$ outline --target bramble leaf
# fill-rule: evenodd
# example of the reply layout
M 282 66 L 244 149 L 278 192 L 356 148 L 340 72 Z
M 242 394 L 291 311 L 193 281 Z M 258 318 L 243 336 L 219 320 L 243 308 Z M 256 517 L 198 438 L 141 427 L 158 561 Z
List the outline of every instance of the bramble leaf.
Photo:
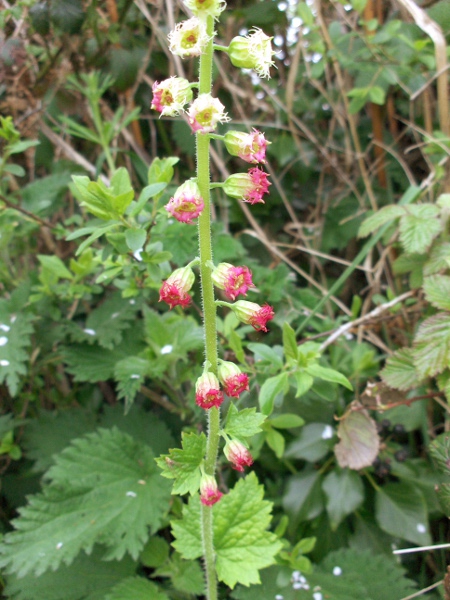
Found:
M 439 309 L 450 311 L 450 276 L 436 274 L 425 278 L 423 288 L 426 299 L 434 306 Z
M 227 415 L 226 425 L 224 429 L 228 435 L 243 440 L 256 434 L 261 431 L 261 426 L 266 419 L 266 416 L 261 413 L 257 413 L 255 408 L 246 408 L 240 411 L 236 407 L 232 402 L 230 405 Z
M 234 488 L 217 503 L 213 506 L 214 520 L 213 524 L 214 538 L 214 546 L 216 553 L 216 569 L 219 580 L 233 589 L 237 582 L 246 585 L 260 583 L 259 570 L 272 564 L 275 556 L 282 546 L 276 535 L 266 530 L 270 523 L 271 502 L 263 500 L 263 486 L 259 485 L 255 474 L 251 473 L 244 479 L 239 480 Z M 198 496 L 193 496 L 183 511 L 183 519 L 172 522 L 173 533 L 176 539 L 173 545 L 185 559 L 199 558 L 202 554 L 200 523 L 200 502 Z
M 335 447 L 334 451 L 338 462 L 341 467 L 349 467 L 350 469 L 359 470 L 372 464 L 378 454 L 380 442 L 375 423 L 369 416 L 366 410 L 354 410 L 349 412 L 340 420 L 337 431 L 340 441 Z
M 358 237 L 365 237 L 380 227 L 389 222 L 404 215 L 405 211 L 403 207 L 398 205 L 389 205 L 382 208 L 363 221 L 358 233 Z
M 439 210 L 435 205 L 425 204 L 419 205 L 409 205 L 403 209 L 408 213 L 400 219 L 399 231 L 400 233 L 400 240 L 406 252 L 423 254 L 427 251 L 433 240 L 440 232 L 443 226 L 440 220 L 436 218 L 439 214 Z
M 159 476 L 150 447 L 134 440 L 128 435 L 115 428 L 111 430 L 102 429 L 75 440 L 57 457 L 54 464 L 47 473 L 42 493 L 30 497 L 28 505 L 19 510 L 20 516 L 13 522 L 17 530 L 6 535 L 0 547 L 0 565 L 21 577 L 30 572 L 39 575 L 49 569 L 55 570 L 63 563 L 70 565 L 81 550 L 90 553 L 94 544 L 99 543 L 107 546 L 106 560 L 120 559 L 128 552 L 136 560 L 147 539 L 149 530 L 156 531 L 160 525 L 169 500 L 169 486 Z
M 199 467 L 203 460 L 206 450 L 206 437 L 203 433 L 199 434 L 191 433 L 182 433 L 182 449 L 175 448 L 170 450 L 168 455 L 163 455 L 155 460 L 162 471 L 161 475 L 166 478 L 176 480 L 173 484 L 172 494 L 183 494 L 187 493 L 194 494 L 199 489 L 201 476 Z
M 445 370 L 450 364 L 450 314 L 444 313 L 438 313 L 422 322 L 418 329 L 414 342 L 414 363 L 420 378 L 432 377 Z
M 418 374 L 414 365 L 414 351 L 410 348 L 403 348 L 396 351 L 388 357 L 384 368 L 380 373 L 381 377 L 386 384 L 391 387 L 399 390 L 406 391 L 416 386 L 419 382 Z
M 438 467 L 441 472 L 447 475 L 450 475 L 450 437 L 448 433 L 445 433 L 440 435 L 430 444 L 429 448 L 430 454 L 434 460 Z

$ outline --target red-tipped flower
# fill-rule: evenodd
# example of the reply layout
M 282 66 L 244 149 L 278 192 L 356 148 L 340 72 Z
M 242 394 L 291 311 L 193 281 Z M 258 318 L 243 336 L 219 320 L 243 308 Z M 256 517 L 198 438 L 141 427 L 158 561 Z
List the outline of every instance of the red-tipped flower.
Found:
M 236 364 L 228 361 L 221 361 L 218 370 L 219 379 L 223 386 L 225 393 L 230 397 L 238 398 L 241 393 L 245 391 L 249 391 L 249 382 L 247 374 L 243 373 Z
M 267 321 L 272 320 L 275 314 L 273 308 L 267 304 L 261 306 L 256 303 L 250 302 L 244 300 L 240 300 L 231 305 L 227 305 L 232 309 L 239 320 L 244 323 L 249 324 L 256 330 L 259 331 L 267 332 L 268 330 L 266 326 Z
M 239 294 L 246 295 L 247 291 L 250 287 L 254 287 L 252 280 L 252 275 L 250 270 L 248 267 L 242 266 L 235 267 L 228 263 L 221 263 L 212 271 L 212 279 L 215 286 L 224 291 L 226 296 L 230 299 L 234 301 Z
M 213 97 L 207 93 L 203 93 L 198 96 L 191 105 L 188 112 L 188 121 L 193 133 L 199 132 L 203 134 L 212 132 L 216 129 L 217 124 L 226 122 L 230 120 L 225 112 L 225 108 L 218 98 Z
M 269 142 L 265 139 L 264 134 L 255 129 L 251 133 L 247 133 L 233 130 L 226 133 L 224 137 L 224 142 L 229 153 L 234 156 L 238 156 L 245 161 L 251 163 L 264 163 L 265 159 L 266 149 Z
M 218 489 L 217 483 L 214 477 L 205 474 L 202 476 L 200 486 L 200 499 L 202 503 L 206 506 L 211 506 L 218 502 L 223 495 Z
M 268 175 L 261 169 L 256 167 L 249 170 L 248 173 L 239 173 L 231 175 L 224 181 L 223 189 L 228 196 L 242 200 L 251 204 L 264 203 L 263 195 L 267 193 L 268 189 L 271 184 L 268 180 Z
M 235 470 L 242 472 L 244 471 L 244 467 L 253 465 L 253 458 L 250 453 L 248 449 L 240 442 L 236 440 L 232 440 L 227 442 L 224 449 L 224 453 L 228 461 L 232 463 Z
M 189 305 L 192 299 L 188 293 L 192 286 L 195 280 L 194 273 L 190 267 L 184 267 L 175 270 L 163 284 L 160 290 L 159 302 L 163 301 L 167 303 L 171 309 L 175 306 L 179 305 L 183 308 Z
M 198 217 L 204 209 L 204 202 L 201 196 L 199 186 L 193 181 L 188 179 L 185 183 L 178 187 L 173 197 L 170 199 L 165 208 L 172 216 L 180 222 L 191 224 L 193 223 L 193 219 Z
M 153 97 L 151 107 L 161 113 L 161 116 L 175 116 L 184 110 L 184 105 L 191 101 L 193 96 L 189 81 L 183 78 L 174 76 L 160 82 L 155 81 L 152 87 Z
M 219 379 L 212 373 L 205 371 L 198 379 L 196 383 L 196 390 L 195 401 L 198 406 L 204 409 L 209 409 L 214 406 L 219 407 L 224 400 L 223 393 L 220 389 Z

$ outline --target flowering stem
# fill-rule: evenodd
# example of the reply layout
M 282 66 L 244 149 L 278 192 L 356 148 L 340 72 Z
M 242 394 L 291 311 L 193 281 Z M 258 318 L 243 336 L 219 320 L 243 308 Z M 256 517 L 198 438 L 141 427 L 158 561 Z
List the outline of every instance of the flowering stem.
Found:
M 210 165 L 209 160 L 210 136 L 198 132 L 196 136 L 197 146 L 197 181 L 204 203 L 204 208 L 198 220 L 198 226 L 200 257 L 201 288 L 203 308 L 205 351 L 205 360 L 209 362 L 211 372 L 217 374 L 218 357 L 217 350 L 216 309 L 210 264 L 212 260 L 210 189 Z M 213 521 L 212 506 L 206 506 L 202 504 L 201 517 L 201 524 L 204 560 L 206 576 L 206 595 L 208 600 L 217 600 L 217 582 L 215 568 L 215 555 L 213 541 Z M 212 407 L 208 412 L 208 427 L 207 448 L 204 469 L 207 474 L 213 476 L 215 472 L 219 440 L 220 410 L 216 407 Z M 207 16 L 207 32 L 210 40 L 200 59 L 199 93 L 211 93 L 212 81 L 213 45 L 214 23 L 213 17 Z

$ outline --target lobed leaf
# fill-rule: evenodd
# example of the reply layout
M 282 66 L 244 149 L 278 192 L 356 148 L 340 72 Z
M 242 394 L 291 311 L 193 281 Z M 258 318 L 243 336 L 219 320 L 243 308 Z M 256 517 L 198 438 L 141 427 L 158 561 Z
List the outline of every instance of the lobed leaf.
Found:
M 410 348 L 403 348 L 394 352 L 387 360 L 384 368 L 380 373 L 381 377 L 386 384 L 391 387 L 399 390 L 406 391 L 418 385 L 419 379 L 417 371 L 414 364 L 414 351 Z
M 143 577 L 134 576 L 136 577 L 129 577 L 119 582 L 104 598 L 104 600 L 169 600 L 169 597 L 154 583 Z
M 435 307 L 441 310 L 445 310 L 450 311 L 450 276 L 436 274 L 425 278 L 423 288 L 426 299 Z
M 266 419 L 266 416 L 261 413 L 257 413 L 255 408 L 247 408 L 239 411 L 233 403 L 231 403 L 227 414 L 226 424 L 224 430 L 228 435 L 243 440 L 257 434 L 262 430 L 261 426 Z
M 201 473 L 199 468 L 204 458 L 206 450 L 206 437 L 203 433 L 199 434 L 191 433 L 182 433 L 182 449 L 171 449 L 168 455 L 163 455 L 155 460 L 162 471 L 161 475 L 166 478 L 175 480 L 173 485 L 172 494 L 183 494 L 188 493 L 193 494 L 199 490 Z
M 433 240 L 442 230 L 443 224 L 438 218 L 439 210 L 435 205 L 425 204 L 420 205 L 411 205 L 404 208 L 408 213 L 401 218 L 399 228 L 400 236 L 400 240 L 406 252 L 423 254 L 428 250 Z
M 414 364 L 420 378 L 432 377 L 444 371 L 450 365 L 450 314 L 446 313 L 438 313 L 422 322 L 418 329 L 414 342 Z

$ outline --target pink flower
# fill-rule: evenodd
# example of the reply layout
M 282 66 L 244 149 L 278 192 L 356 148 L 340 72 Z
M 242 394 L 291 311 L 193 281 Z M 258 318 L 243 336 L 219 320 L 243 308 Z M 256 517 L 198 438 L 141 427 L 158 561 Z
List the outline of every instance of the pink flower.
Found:
M 167 303 L 171 309 L 175 306 L 179 305 L 183 308 L 189 305 L 192 299 L 190 295 L 187 292 L 191 289 L 195 279 L 194 273 L 190 267 L 184 267 L 175 270 L 163 284 L 160 290 L 159 302 L 163 301 Z
M 206 31 L 206 25 L 204 21 L 196 17 L 192 17 L 176 26 L 174 30 L 169 33 L 168 38 L 170 51 L 175 55 L 178 55 L 183 58 L 187 56 L 200 56 L 203 52 L 210 39 Z
M 204 202 L 200 194 L 200 190 L 198 186 L 194 181 L 189 180 L 179 187 L 178 187 L 173 197 L 170 199 L 165 208 L 174 218 L 183 223 L 192 224 L 194 218 L 198 217 L 201 213 L 204 207 Z
M 201 480 L 200 487 L 200 499 L 202 503 L 206 506 L 211 506 L 218 502 L 223 495 L 218 489 L 217 483 L 214 477 L 206 475 L 203 475 Z
M 184 105 L 191 101 L 193 96 L 189 81 L 183 78 L 174 76 L 161 82 L 155 82 L 152 87 L 153 97 L 151 107 L 161 113 L 161 116 L 176 116 L 184 109 Z
M 214 406 L 219 407 L 222 403 L 224 399 L 222 391 L 220 389 L 219 379 L 212 373 L 206 372 L 198 378 L 196 385 L 196 390 L 195 401 L 198 406 L 204 409 L 209 409 Z
M 225 108 L 218 98 L 213 98 L 209 93 L 199 94 L 196 100 L 192 103 L 188 112 L 188 121 L 193 132 L 206 133 L 213 132 L 216 128 L 218 123 L 223 123 L 230 120 L 225 112 Z
M 243 472 L 245 466 L 251 466 L 253 463 L 253 458 L 250 453 L 248 449 L 240 442 L 236 440 L 232 440 L 227 442 L 224 449 L 224 453 L 228 461 L 229 461 L 233 464 L 233 468 L 238 471 Z
M 266 304 L 261 306 L 256 303 L 250 302 L 244 300 L 240 300 L 232 304 L 229 305 L 241 322 L 251 325 L 255 330 L 260 331 L 267 332 L 268 330 L 266 326 L 267 321 L 272 320 L 274 316 L 274 310 L 270 305 Z
M 225 134 L 224 139 L 226 147 L 229 153 L 234 156 L 238 156 L 245 161 L 251 163 L 264 163 L 265 159 L 266 149 L 269 142 L 265 139 L 264 134 L 255 129 L 251 133 L 247 133 L 236 131 L 230 131 Z
M 249 382 L 247 374 L 243 373 L 236 364 L 229 361 L 221 361 L 218 370 L 219 379 L 223 386 L 226 394 L 230 397 L 238 398 L 241 393 L 245 391 L 249 391 Z
M 234 301 L 239 294 L 246 295 L 247 291 L 250 287 L 254 287 L 252 280 L 252 275 L 250 270 L 248 267 L 242 266 L 235 267 L 228 263 L 221 263 L 212 271 L 212 279 L 215 286 L 224 291 L 226 296 L 230 299 Z
M 239 173 L 229 176 L 225 181 L 223 185 L 223 189 L 228 196 L 240 199 L 251 204 L 264 203 L 262 196 L 268 192 L 269 185 L 272 185 L 268 180 L 268 174 L 256 167 L 249 170 L 248 173 Z

